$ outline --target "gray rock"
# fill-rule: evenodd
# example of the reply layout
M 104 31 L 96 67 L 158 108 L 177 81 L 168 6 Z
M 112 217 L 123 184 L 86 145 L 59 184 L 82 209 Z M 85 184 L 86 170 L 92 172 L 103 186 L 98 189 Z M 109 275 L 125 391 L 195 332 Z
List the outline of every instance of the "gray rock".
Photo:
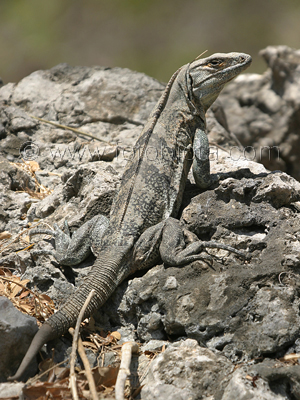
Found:
M 64 63 L 47 71 L 38 71 L 25 78 L 15 85 L 8 84 L 0 88 L 0 101 L 4 106 L 1 113 L 5 137 L 0 144 L 0 151 L 10 158 L 19 158 L 20 149 L 24 159 L 35 159 L 43 169 L 55 170 L 60 174 L 71 168 L 75 168 L 81 162 L 95 161 L 101 159 L 111 160 L 116 156 L 115 145 L 121 142 L 122 148 L 117 159 L 114 163 L 117 169 L 123 168 L 143 125 L 163 90 L 163 85 L 148 76 L 124 69 L 116 68 L 112 69 L 97 67 L 93 68 L 77 67 L 70 67 Z M 77 128 L 102 140 L 93 142 L 85 137 L 49 124 L 44 124 L 31 117 L 31 115 L 64 125 Z M 23 146 L 29 140 L 33 143 L 36 153 L 23 151 Z M 18 138 L 15 134 L 21 130 L 30 132 L 30 136 Z
M 260 377 L 256 380 L 251 381 L 251 377 L 257 377 L 257 375 L 251 375 L 247 372 L 247 368 L 243 367 L 237 369 L 232 375 L 231 379 L 224 392 L 221 400 L 230 400 L 235 399 L 244 400 L 248 399 L 275 400 L 285 400 L 289 398 L 288 390 L 284 390 L 284 384 L 278 384 L 277 390 L 272 390 L 269 385 L 267 381 L 266 381 Z M 275 389 L 274 385 L 272 389 Z
M 0 296 L 0 329 L 1 333 L 0 352 L 1 356 L 0 361 L 0 381 L 5 382 L 7 377 L 14 374 L 24 356 L 30 344 L 33 337 L 38 329 L 35 318 L 26 315 L 17 310 L 13 305 L 12 302 L 5 297 Z M 37 368 L 36 362 L 33 362 L 28 371 L 28 376 L 35 372 Z
M 101 214 L 108 216 L 114 195 L 120 179 L 118 174 L 108 165 L 104 162 L 100 161 L 88 164 L 84 164 L 76 171 L 62 177 L 64 182 L 57 186 L 50 195 L 38 203 L 34 203 L 28 211 L 28 218 L 32 221 L 36 218 L 43 218 L 48 223 L 53 224 L 54 221 L 62 225 L 67 216 L 68 222 L 71 228 L 75 226 L 79 227 L 84 221 L 91 219 L 94 215 Z
M 159 351 L 161 350 L 163 346 L 168 347 L 169 343 L 168 341 L 154 340 L 150 340 L 141 347 L 141 351 L 143 352 L 148 351 Z
M 10 383 L 6 382 L 4 383 L 0 383 L 0 392 L 1 398 L 11 399 L 16 398 L 21 395 L 22 389 L 24 387 L 24 383 L 20 382 Z
M 157 339 L 186 335 L 213 349 L 221 351 L 233 361 L 241 361 L 268 354 L 280 355 L 296 340 L 299 333 L 299 317 L 297 311 L 300 301 L 297 293 L 298 283 L 289 281 L 288 277 L 299 269 L 299 235 L 300 221 L 298 212 L 290 208 L 291 202 L 299 198 L 298 182 L 289 177 L 288 181 L 293 189 L 285 192 L 287 176 L 282 173 L 268 174 L 264 177 L 256 177 L 249 172 L 250 177 L 240 179 L 228 178 L 220 182 L 219 186 L 193 197 L 182 213 L 182 222 L 200 238 L 213 240 L 230 244 L 251 254 L 251 261 L 244 263 L 233 255 L 221 250 L 209 252 L 216 257 L 211 267 L 200 261 L 181 268 L 159 266 L 151 269 L 143 277 L 133 279 L 126 289 L 125 284 L 119 288 L 104 311 L 114 323 L 127 324 L 135 320 L 138 335 L 142 340 Z M 165 290 L 166 282 L 175 281 L 179 284 L 172 290 Z M 282 182 L 282 191 L 278 187 L 273 194 L 271 188 L 274 183 Z M 284 282 L 278 280 L 279 275 L 283 272 Z M 280 194 L 293 192 L 294 196 Z M 133 320 L 133 311 L 137 318 Z M 116 322 L 116 314 L 120 317 Z
M 129 341 L 135 341 L 137 338 L 137 336 L 135 332 L 135 327 L 133 324 L 126 327 L 122 327 L 118 328 L 118 331 L 121 335 L 121 339 L 117 342 L 120 344 L 122 344 Z M 103 323 L 100 324 L 103 326 Z M 107 322 L 108 324 L 109 326 L 109 322 Z
M 299 163 L 300 145 L 299 133 L 300 129 L 299 109 L 300 103 L 300 50 L 295 50 L 285 46 L 269 46 L 259 53 L 265 60 L 269 68 L 263 75 L 253 74 L 244 74 L 240 76 L 226 87 L 219 97 L 221 103 L 225 109 L 229 130 L 234 133 L 245 148 L 255 154 L 255 160 L 263 163 L 269 170 L 283 170 L 300 181 Z
M 233 370 L 233 365 L 225 357 L 218 355 L 207 349 L 200 347 L 195 340 L 188 339 L 184 341 L 170 345 L 165 351 L 157 356 L 150 366 L 150 370 L 143 384 L 141 395 L 141 399 L 146 400 L 163 399 L 190 400 L 202 398 L 218 398 L 218 394 L 223 391 Z
M 0 259 L 1 266 L 5 268 L 13 269 L 19 272 L 20 273 L 24 273 L 28 267 L 29 268 L 34 267 L 34 263 L 30 254 L 28 251 L 20 251 L 20 250 L 17 252 L 9 252 L 8 255 Z
M 177 289 L 178 285 L 176 278 L 173 276 L 169 276 L 166 281 L 164 286 L 163 287 L 164 290 L 170 290 Z
M 18 191 L 23 190 L 26 188 L 33 190 L 35 189 L 35 182 L 30 174 L 14 165 L 3 158 L 1 158 L 0 163 L 1 170 L 0 177 L 0 185 L 4 188 L 8 189 L 12 191 Z
M 65 271 L 64 269 L 60 269 L 56 266 L 52 265 L 51 262 L 40 257 L 38 261 L 35 266 L 26 270 L 22 275 L 22 279 L 29 279 L 31 283 L 28 283 L 29 287 L 36 288 L 43 292 L 45 292 L 52 298 L 59 302 L 65 301 L 75 290 L 74 281 L 73 283 L 69 281 L 64 273 Z
M 277 171 L 271 173 L 255 161 L 262 161 L 270 169 L 282 169 L 299 179 L 299 52 L 283 47 L 270 47 L 262 53 L 270 68 L 264 75 L 244 74 L 227 86 L 221 99 L 208 113 L 209 140 L 223 147 L 211 145 L 211 170 L 217 183 L 204 193 L 198 190 L 190 173 L 179 217 L 183 226 L 193 232 L 186 235 L 187 244 L 195 239 L 216 241 L 228 244 L 248 254 L 246 262 L 228 251 L 211 249 L 203 253 L 204 259 L 179 268 L 159 265 L 122 283 L 104 306 L 93 316 L 101 329 L 118 330 L 122 335 L 121 342 L 132 340 L 144 342 L 143 351 L 159 351 L 162 344 L 174 341 L 151 364 L 151 373 L 147 375 L 150 359 L 143 353 L 139 358 L 140 370 L 147 382 L 141 393 L 140 398 L 203 398 L 221 400 L 240 398 L 299 398 L 297 366 L 277 365 L 275 360 L 291 352 L 299 352 L 299 327 L 300 207 L 300 183 L 286 173 Z M 24 248 L 24 243 L 13 241 L 24 227 L 39 220 L 52 226 L 55 221 L 61 227 L 67 218 L 72 232 L 98 213 L 108 215 L 124 167 L 144 123 L 163 89 L 163 85 L 145 75 L 122 69 L 71 67 L 64 64 L 47 71 L 38 71 L 16 84 L 8 84 L 0 88 L 0 189 L 0 231 L 10 231 L 13 235 L 1 257 L 3 265 L 16 269 L 35 286 L 52 297 L 58 304 L 66 300 L 89 272 L 93 261 L 91 257 L 72 270 L 60 268 L 51 256 L 36 256 L 28 251 L 15 252 Z M 40 169 L 36 174 L 38 181 L 53 190 L 51 195 L 39 200 L 22 191 L 25 185 L 36 191 L 36 182 L 31 175 L 17 168 L 13 161 L 20 161 L 20 157 L 38 162 Z M 106 141 L 105 143 L 32 119 L 29 114 L 73 127 Z M 66 339 L 56 342 L 57 359 L 62 359 L 70 352 Z M 35 248 L 52 249 L 51 239 L 34 236 Z
M 299 365 L 293 366 L 287 366 L 280 362 L 267 359 L 260 363 L 236 366 L 230 363 L 228 359 L 220 354 L 199 346 L 196 341 L 188 339 L 169 345 L 164 352 L 158 355 L 150 365 L 150 370 L 142 384 L 144 385 L 140 397 L 143 400 L 163 398 L 164 399 L 174 398 L 179 400 L 184 399 L 196 399 L 201 398 L 205 399 L 228 400 L 236 399 L 243 400 L 249 399 L 276 400 L 284 400 L 292 398 L 299 399 L 299 377 L 300 369 Z M 140 355 L 139 360 L 142 369 L 143 365 L 143 355 Z
M 300 386 L 299 382 L 300 376 L 300 365 L 287 365 L 282 362 L 274 360 L 267 359 L 262 362 L 249 368 L 249 372 L 251 376 L 255 376 L 260 378 L 256 382 L 260 384 L 263 380 L 268 383 L 269 387 L 272 391 L 273 395 L 276 393 L 280 398 L 285 399 L 293 398 L 299 400 L 300 398 Z

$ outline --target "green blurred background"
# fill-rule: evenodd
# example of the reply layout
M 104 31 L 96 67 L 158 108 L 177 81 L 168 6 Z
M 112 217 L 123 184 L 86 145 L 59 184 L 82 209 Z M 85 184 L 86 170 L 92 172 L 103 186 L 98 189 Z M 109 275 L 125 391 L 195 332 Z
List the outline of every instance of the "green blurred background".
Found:
M 171 75 L 179 66 L 190 61 L 207 48 L 209 55 L 215 52 L 241 51 L 252 54 L 254 61 L 249 72 L 263 72 L 266 68 L 264 62 L 258 55 L 258 51 L 268 45 L 286 44 L 291 47 L 299 48 L 300 30 L 300 0 L 83 0 L 0 0 L 0 76 L 6 84 L 10 81 L 15 82 L 37 69 L 47 69 L 61 62 L 66 62 L 72 65 L 100 66 L 121 66 L 144 72 L 162 81 L 167 81 Z

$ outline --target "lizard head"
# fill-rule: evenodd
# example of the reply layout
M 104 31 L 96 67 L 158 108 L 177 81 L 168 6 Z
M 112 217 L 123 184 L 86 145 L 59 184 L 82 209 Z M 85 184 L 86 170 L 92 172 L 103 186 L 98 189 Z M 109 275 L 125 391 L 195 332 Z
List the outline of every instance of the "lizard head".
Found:
M 216 99 L 226 83 L 234 79 L 237 75 L 250 66 L 252 60 L 250 55 L 243 53 L 231 52 L 233 53 L 217 53 L 207 58 L 196 60 L 189 64 L 186 73 L 187 86 L 190 100 L 197 105 L 200 102 L 205 111 L 207 110 Z

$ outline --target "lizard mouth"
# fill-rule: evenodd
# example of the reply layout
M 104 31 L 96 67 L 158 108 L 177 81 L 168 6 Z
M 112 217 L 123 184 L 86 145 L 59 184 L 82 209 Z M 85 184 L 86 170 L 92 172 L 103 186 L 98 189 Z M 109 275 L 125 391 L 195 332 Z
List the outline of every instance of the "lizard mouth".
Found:
M 238 63 L 234 65 L 229 66 L 223 69 L 224 70 L 217 71 L 217 74 L 214 74 L 213 76 L 224 73 L 232 71 L 234 71 L 233 76 L 229 78 L 228 78 L 227 82 L 229 82 L 235 78 L 239 73 L 243 71 L 249 67 L 252 61 L 252 60 L 251 56 L 244 54 L 246 55 L 241 56 Z M 238 70 L 238 74 L 237 72 Z

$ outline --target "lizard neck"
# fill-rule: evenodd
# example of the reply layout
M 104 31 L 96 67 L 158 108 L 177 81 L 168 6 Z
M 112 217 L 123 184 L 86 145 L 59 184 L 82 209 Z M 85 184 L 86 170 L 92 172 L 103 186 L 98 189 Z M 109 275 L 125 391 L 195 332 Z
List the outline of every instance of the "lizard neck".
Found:
M 186 123 L 194 123 L 196 122 L 201 124 L 201 128 L 205 129 L 206 125 L 206 121 L 205 114 L 211 103 L 216 99 L 212 99 L 210 104 L 203 104 L 196 100 L 194 95 L 193 97 L 192 89 L 189 81 L 187 77 L 188 69 L 189 65 L 185 65 L 187 66 L 182 67 L 178 74 L 178 76 L 171 87 L 169 93 L 164 110 L 165 111 L 177 110 L 179 114 L 179 117 L 183 115 L 185 118 Z

